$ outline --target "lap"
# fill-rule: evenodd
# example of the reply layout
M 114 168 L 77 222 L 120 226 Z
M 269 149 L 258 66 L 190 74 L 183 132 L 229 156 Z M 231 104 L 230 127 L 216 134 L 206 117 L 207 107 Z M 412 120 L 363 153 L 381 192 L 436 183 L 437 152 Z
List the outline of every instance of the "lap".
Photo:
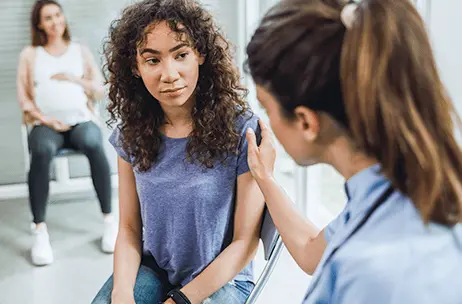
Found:
M 138 304 L 147 304 L 158 303 L 162 301 L 167 291 L 165 290 L 164 285 L 154 271 L 149 268 L 145 266 L 141 266 L 138 272 L 135 284 L 134 290 L 135 302 Z M 113 276 L 111 276 L 106 282 L 96 296 L 92 302 L 92 304 L 111 304 L 111 297 L 113 286 Z
M 203 301 L 202 304 L 220 304 L 224 303 L 229 304 L 244 304 L 253 288 L 254 284 L 250 282 L 246 281 L 234 281 L 229 283 L 228 283 L 219 290 Z
M 85 152 L 85 150 L 97 148 L 104 146 L 102 142 L 103 140 L 101 130 L 94 122 L 90 121 L 88 122 L 82 123 L 75 126 L 69 131 L 69 136 L 70 144 L 74 147 Z
M 63 134 L 56 131 L 46 126 L 42 125 L 34 126 L 29 135 L 28 144 L 30 149 L 33 154 L 38 153 L 49 153 L 54 154 L 60 148 L 64 145 L 65 138 Z
M 167 293 L 171 287 L 168 283 L 163 282 L 155 272 L 149 267 L 142 265 L 139 270 L 137 276 L 134 289 L 135 302 L 138 304 L 153 304 L 162 303 Z M 202 304 L 244 304 L 253 288 L 254 284 L 247 281 L 234 281 L 227 284 L 202 302 Z M 92 302 L 92 304 L 110 304 L 113 286 L 113 276 L 111 276 L 102 287 Z

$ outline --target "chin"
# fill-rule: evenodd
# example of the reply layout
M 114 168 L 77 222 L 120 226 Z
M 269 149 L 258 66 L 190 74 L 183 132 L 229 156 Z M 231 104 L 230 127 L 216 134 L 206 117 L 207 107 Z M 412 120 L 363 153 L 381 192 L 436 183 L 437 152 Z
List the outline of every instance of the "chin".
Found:
M 312 166 L 321 163 L 317 160 L 313 159 L 294 159 L 295 163 L 299 166 L 306 167 Z
M 162 104 L 171 107 L 181 107 L 187 104 L 189 100 L 191 100 L 192 93 L 187 94 L 189 93 L 184 92 L 184 93 L 178 96 L 170 96 L 167 94 L 162 94 L 159 96 L 155 96 L 156 99 Z

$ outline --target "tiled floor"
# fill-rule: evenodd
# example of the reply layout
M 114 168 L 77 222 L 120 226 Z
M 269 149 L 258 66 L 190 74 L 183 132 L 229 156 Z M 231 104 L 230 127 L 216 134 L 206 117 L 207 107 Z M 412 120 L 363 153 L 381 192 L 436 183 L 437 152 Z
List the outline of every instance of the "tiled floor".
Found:
M 0 201 L 0 304 L 84 304 L 89 303 L 101 285 L 112 271 L 112 255 L 103 254 L 99 249 L 102 226 L 102 220 L 96 198 L 88 197 L 67 199 L 51 204 L 48 209 L 48 225 L 55 256 L 55 263 L 50 266 L 37 268 L 31 265 L 29 255 L 29 250 L 32 239 L 29 228 L 30 216 L 27 200 L 23 199 L 4 201 Z M 284 251 L 271 278 L 259 299 L 258 303 L 300 303 L 310 278 L 299 269 L 288 253 Z M 264 265 L 259 251 L 255 267 L 257 276 Z

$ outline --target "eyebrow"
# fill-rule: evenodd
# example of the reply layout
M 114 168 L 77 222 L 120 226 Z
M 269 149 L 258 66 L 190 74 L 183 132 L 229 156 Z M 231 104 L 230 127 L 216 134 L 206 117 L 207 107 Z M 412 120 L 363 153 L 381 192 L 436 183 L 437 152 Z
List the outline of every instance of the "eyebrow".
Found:
M 140 55 L 142 55 L 146 53 L 156 54 L 160 54 L 161 53 L 160 51 L 149 48 L 145 48 L 140 51 Z M 174 52 L 180 49 L 185 46 L 189 46 L 188 45 L 187 43 L 182 43 L 170 49 L 169 52 Z

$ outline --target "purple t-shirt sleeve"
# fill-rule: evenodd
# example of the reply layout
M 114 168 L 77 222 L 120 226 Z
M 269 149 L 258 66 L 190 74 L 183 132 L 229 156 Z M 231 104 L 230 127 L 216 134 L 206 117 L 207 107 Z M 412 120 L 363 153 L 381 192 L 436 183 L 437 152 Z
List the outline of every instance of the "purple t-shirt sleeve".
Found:
M 122 144 L 123 142 L 122 136 L 120 130 L 118 126 L 116 126 L 113 131 L 109 138 L 109 141 L 114 148 L 117 154 L 123 159 L 129 163 L 131 163 L 131 159 L 123 148 Z
M 240 132 L 241 138 L 241 142 L 239 150 L 239 153 L 237 161 L 237 174 L 238 176 L 245 173 L 249 172 L 249 167 L 247 158 L 248 152 L 248 143 L 246 137 L 246 132 L 248 128 L 252 128 L 256 134 L 258 144 L 259 143 L 261 136 L 260 128 L 258 126 L 258 122 L 259 118 L 255 114 L 251 117 L 246 118 L 242 125 Z

